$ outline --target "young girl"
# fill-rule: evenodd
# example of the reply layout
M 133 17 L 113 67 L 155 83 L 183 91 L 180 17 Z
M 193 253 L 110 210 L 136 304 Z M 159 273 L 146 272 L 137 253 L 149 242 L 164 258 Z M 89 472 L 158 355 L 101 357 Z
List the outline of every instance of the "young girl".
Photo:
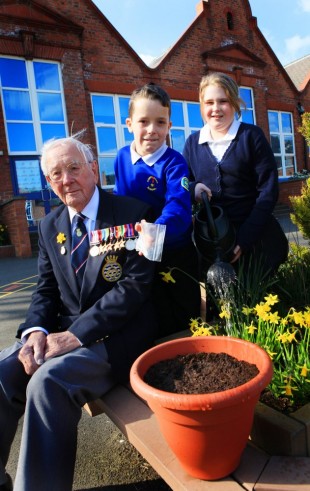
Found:
M 199 90 L 202 117 L 206 125 L 199 131 L 189 136 L 185 144 L 183 154 L 190 168 L 190 184 L 192 195 L 196 201 L 200 201 L 202 191 L 206 191 L 212 204 L 220 205 L 227 213 L 236 230 L 236 241 L 231 262 L 237 267 L 241 256 L 247 265 L 250 258 L 257 260 L 260 256 L 264 262 L 265 271 L 273 272 L 287 258 L 288 246 L 286 237 L 279 224 L 272 214 L 273 210 L 278 198 L 278 176 L 276 162 L 271 148 L 261 129 L 254 125 L 241 122 L 235 118 L 236 113 L 240 118 L 242 104 L 236 82 L 224 73 L 213 73 L 202 78 Z
M 158 263 L 154 284 L 154 302 L 158 318 L 161 337 L 188 328 L 190 319 L 200 315 L 200 288 L 198 284 L 183 273 L 177 270 L 172 271 L 175 283 L 165 283 L 160 273 L 169 271 L 169 268 L 176 267 L 198 279 L 198 258 L 192 239 L 192 224 L 191 203 L 188 182 L 188 166 L 180 153 L 167 146 L 166 141 L 171 125 L 170 116 L 171 108 L 169 95 L 156 84 L 148 84 L 133 92 L 129 106 L 129 116 L 126 121 L 127 127 L 134 136 L 132 144 L 123 148 L 118 152 L 115 162 L 115 184 L 114 193 L 133 196 L 151 205 L 155 213 L 155 223 L 167 225 L 162 261 Z

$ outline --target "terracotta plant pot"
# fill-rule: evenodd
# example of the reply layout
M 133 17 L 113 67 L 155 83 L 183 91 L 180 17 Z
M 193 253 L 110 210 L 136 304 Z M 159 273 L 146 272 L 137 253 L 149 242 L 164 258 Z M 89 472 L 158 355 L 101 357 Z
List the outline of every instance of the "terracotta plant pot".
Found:
M 273 371 L 271 359 L 266 352 L 255 344 L 236 338 L 216 336 L 183 338 L 165 342 L 143 353 L 133 364 L 130 375 L 130 379 L 133 390 L 146 401 L 156 416 L 162 433 L 168 444 L 187 473 L 196 478 L 211 480 L 223 478 L 235 470 L 239 464 L 242 453 L 246 445 L 253 421 L 254 409 L 262 391 L 271 380 Z M 248 382 L 238 387 L 220 392 L 205 394 L 178 394 L 162 391 L 154 388 L 144 382 L 143 378 L 149 367 L 160 361 L 181 355 L 198 352 L 212 352 L 217 353 L 224 352 L 240 360 L 244 360 L 256 364 L 259 371 L 258 375 Z

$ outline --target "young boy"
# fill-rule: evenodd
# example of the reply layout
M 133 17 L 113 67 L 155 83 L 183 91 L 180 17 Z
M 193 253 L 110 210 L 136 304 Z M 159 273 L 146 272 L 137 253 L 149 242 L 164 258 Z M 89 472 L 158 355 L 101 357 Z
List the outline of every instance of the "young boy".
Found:
M 180 270 L 173 270 L 174 283 L 167 283 L 162 280 L 161 272 L 168 272 L 170 268 L 178 268 L 197 279 L 198 275 L 198 258 L 192 239 L 192 224 L 191 203 L 188 182 L 188 166 L 180 153 L 167 146 L 166 141 L 171 125 L 171 107 L 169 95 L 159 86 L 150 83 L 132 93 L 129 106 L 129 116 L 126 121 L 129 131 L 133 133 L 135 139 L 130 146 L 123 147 L 118 153 L 114 164 L 116 180 L 114 194 L 133 196 L 151 205 L 155 213 L 155 223 L 167 225 L 162 260 L 158 265 L 154 285 L 154 302 L 159 321 L 160 337 L 189 327 L 190 318 L 200 317 L 200 286 Z

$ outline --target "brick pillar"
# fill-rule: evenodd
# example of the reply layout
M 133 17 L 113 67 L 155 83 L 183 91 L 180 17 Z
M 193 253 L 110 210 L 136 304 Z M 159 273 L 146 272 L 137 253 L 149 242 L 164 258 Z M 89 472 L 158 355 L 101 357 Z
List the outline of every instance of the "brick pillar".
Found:
M 0 210 L 1 216 L 1 221 L 6 225 L 7 225 L 11 243 L 15 248 L 15 253 L 16 257 L 31 257 L 32 253 L 29 233 L 25 210 L 25 199 L 22 197 L 15 197 L 1 204 Z

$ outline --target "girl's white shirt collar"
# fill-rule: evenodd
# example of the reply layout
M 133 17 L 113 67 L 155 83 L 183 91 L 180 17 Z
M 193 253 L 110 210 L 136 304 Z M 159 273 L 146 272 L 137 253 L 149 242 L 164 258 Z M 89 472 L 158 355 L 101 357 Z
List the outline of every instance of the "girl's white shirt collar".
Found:
M 211 133 L 210 126 L 206 123 L 202 129 L 200 131 L 199 140 L 199 144 L 208 143 L 212 142 L 212 143 L 216 144 L 217 142 L 230 141 L 234 139 L 238 131 L 241 122 L 234 119 L 226 134 L 220 139 L 218 140 L 213 140 Z

